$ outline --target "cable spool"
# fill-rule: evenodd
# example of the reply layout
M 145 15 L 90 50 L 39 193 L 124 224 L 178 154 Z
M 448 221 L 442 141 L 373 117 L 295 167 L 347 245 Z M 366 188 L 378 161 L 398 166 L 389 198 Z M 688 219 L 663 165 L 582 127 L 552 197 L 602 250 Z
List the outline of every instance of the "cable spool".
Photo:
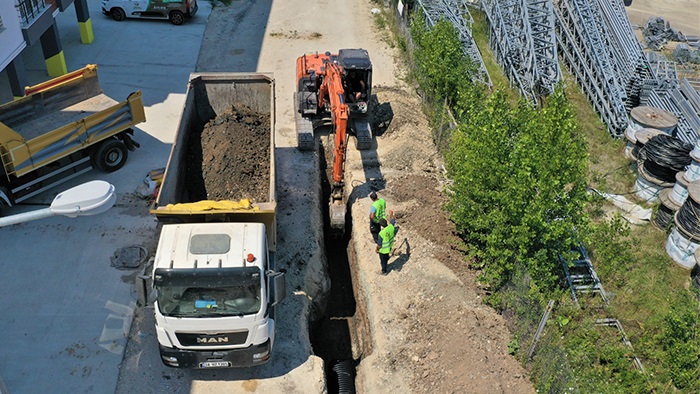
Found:
M 700 241 L 700 181 L 694 181 L 687 186 L 688 192 L 688 197 L 675 216 L 675 222 L 676 226 L 688 239 Z
M 639 130 L 643 128 L 652 128 L 661 130 L 670 135 L 672 135 L 678 124 L 678 118 L 672 113 L 659 108 L 647 106 L 640 106 L 630 110 L 630 126 L 636 130 Z
M 685 235 L 675 226 L 667 238 L 666 247 L 665 246 L 668 255 L 679 265 L 686 269 L 692 269 L 695 264 L 695 254 L 700 245 L 685 237 Z
M 676 174 L 676 182 L 673 187 L 671 194 L 669 196 L 672 201 L 680 207 L 686 201 L 688 194 L 688 188 L 687 190 L 688 183 L 685 178 L 685 172 L 681 171 Z
M 655 178 L 647 173 L 644 167 L 644 163 L 640 159 L 638 166 L 638 176 L 634 188 L 634 193 L 637 198 L 648 203 L 658 202 L 659 194 L 664 188 L 669 188 L 673 187 L 674 183 L 664 182 Z
M 665 133 L 661 130 L 649 128 L 644 128 L 635 132 L 635 143 L 632 149 L 631 155 L 638 161 L 638 156 L 639 152 L 648 141 L 658 135 Z
M 657 227 L 663 230 L 667 230 L 672 221 L 675 213 L 679 210 L 681 205 L 670 199 L 671 189 L 666 188 L 662 190 L 659 194 L 659 200 L 661 201 L 661 205 L 660 205 L 653 222 Z
M 697 139 L 694 145 L 694 148 L 690 153 L 691 158 L 697 162 L 700 162 L 700 138 L 698 139 Z
M 675 176 L 677 172 L 682 171 L 692 162 L 689 154 L 693 147 L 692 145 L 684 142 L 677 138 L 664 134 L 660 134 L 651 138 L 640 150 L 637 156 L 639 161 L 644 163 L 644 167 L 648 174 L 654 178 L 666 182 L 675 182 Z
M 685 180 L 689 183 L 694 181 L 700 179 L 700 162 L 695 159 L 691 160 L 691 164 L 687 166 L 685 172 L 684 176 Z M 692 157 L 692 151 L 691 153 L 691 159 Z
M 637 159 L 636 154 L 639 148 L 636 146 L 637 140 L 636 135 L 636 130 L 630 127 L 627 127 L 624 134 L 627 142 L 626 143 L 624 154 L 628 159 L 636 161 Z M 636 147 L 636 152 L 635 150 Z
M 700 290 L 700 248 L 697 248 L 694 254 L 696 264 L 693 267 L 690 276 L 691 276 L 691 280 L 696 289 Z

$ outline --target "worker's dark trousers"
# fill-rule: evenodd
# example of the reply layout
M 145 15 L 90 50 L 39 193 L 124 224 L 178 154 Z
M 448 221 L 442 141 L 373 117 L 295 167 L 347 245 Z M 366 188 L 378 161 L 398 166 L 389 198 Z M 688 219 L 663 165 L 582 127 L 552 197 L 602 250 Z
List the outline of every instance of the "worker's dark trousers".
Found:
M 379 233 L 381 229 L 379 223 L 375 223 L 371 221 L 370 222 L 370 232 L 372 235 L 374 243 L 377 244 L 379 243 Z
M 390 257 L 390 253 L 383 254 L 385 253 L 379 253 L 381 268 L 382 273 L 387 273 L 388 271 L 388 262 Z

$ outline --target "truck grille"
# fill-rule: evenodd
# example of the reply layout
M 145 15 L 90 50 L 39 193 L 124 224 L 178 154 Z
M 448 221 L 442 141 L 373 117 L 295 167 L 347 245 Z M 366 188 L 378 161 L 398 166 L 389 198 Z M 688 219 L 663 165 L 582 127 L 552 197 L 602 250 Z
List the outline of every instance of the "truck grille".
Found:
M 215 334 L 193 333 L 175 333 L 180 343 L 184 346 L 222 346 L 239 345 L 245 343 L 248 335 L 248 330 L 243 331 Z

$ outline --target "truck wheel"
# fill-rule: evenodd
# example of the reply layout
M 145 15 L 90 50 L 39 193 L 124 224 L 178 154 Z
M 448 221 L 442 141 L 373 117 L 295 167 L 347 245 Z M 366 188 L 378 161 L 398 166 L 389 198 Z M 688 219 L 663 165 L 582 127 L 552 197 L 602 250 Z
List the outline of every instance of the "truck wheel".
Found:
M 183 14 L 179 11 L 174 11 L 169 14 L 169 19 L 171 23 L 175 25 L 179 25 L 183 24 L 184 20 L 185 19 Z
M 121 8 L 112 8 L 110 11 L 110 15 L 114 21 L 122 21 L 126 18 L 125 13 Z
M 125 144 L 123 142 L 116 139 L 111 138 L 102 142 L 94 151 L 92 158 L 94 166 L 103 171 L 109 173 L 117 170 L 124 166 L 128 156 L 128 151 Z

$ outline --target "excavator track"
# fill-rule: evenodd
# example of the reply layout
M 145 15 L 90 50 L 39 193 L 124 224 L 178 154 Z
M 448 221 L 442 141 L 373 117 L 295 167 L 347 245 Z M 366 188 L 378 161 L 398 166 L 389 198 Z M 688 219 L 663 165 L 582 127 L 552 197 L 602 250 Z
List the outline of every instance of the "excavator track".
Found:
M 299 110 L 298 93 L 295 92 L 293 97 L 295 112 L 295 119 L 297 138 L 297 148 L 301 151 L 310 151 L 315 148 L 315 144 L 313 123 L 310 119 L 303 117 Z
M 366 150 L 371 148 L 372 142 L 372 133 L 369 118 L 364 116 L 354 120 L 354 125 L 353 127 L 355 135 L 355 143 L 356 149 L 361 150 Z

